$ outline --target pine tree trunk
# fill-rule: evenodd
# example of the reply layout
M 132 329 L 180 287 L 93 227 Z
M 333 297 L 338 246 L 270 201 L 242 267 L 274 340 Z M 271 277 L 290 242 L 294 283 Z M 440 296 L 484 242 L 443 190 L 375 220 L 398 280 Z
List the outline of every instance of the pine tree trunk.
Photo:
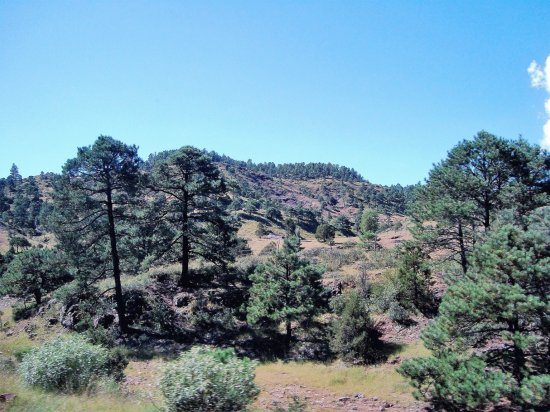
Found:
M 285 322 L 286 331 L 285 340 L 285 355 L 286 353 L 287 355 L 290 350 L 292 335 L 291 322 L 289 318 L 287 318 Z
M 179 284 L 183 287 L 187 287 L 190 286 L 189 271 L 189 242 L 188 237 L 184 235 L 182 238 L 182 248 L 181 252 L 182 256 L 181 261 L 181 271 Z
M 40 291 L 35 291 L 34 294 L 35 300 L 37 305 L 40 305 L 41 301 L 42 295 Z
M 183 287 L 187 287 L 190 286 L 189 269 L 189 262 L 190 258 L 189 253 L 189 233 L 188 210 L 188 200 L 187 193 L 184 193 L 184 197 L 182 213 L 182 228 L 181 251 L 181 271 L 179 284 Z
M 462 226 L 462 224 L 459 220 L 458 227 L 458 236 L 459 240 L 460 252 L 461 265 L 464 273 L 466 273 L 468 268 L 468 264 L 467 260 L 465 244 L 464 240 L 464 236 Z
M 111 249 L 111 253 L 113 266 L 113 275 L 115 283 L 115 292 L 116 308 L 119 319 L 120 328 L 122 333 L 126 333 L 128 331 L 128 327 L 125 314 L 125 304 L 122 292 L 121 282 L 120 278 L 121 274 L 120 267 L 120 261 L 117 247 L 117 243 L 114 220 L 112 197 L 111 188 L 109 187 L 107 191 L 107 208 L 109 224 L 109 233 Z

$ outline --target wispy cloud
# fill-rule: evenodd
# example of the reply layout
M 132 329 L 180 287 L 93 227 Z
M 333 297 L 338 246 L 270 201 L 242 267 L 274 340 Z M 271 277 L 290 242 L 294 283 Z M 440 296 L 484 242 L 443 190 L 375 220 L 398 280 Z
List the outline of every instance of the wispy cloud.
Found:
M 536 61 L 532 61 L 527 70 L 530 76 L 532 87 L 545 89 L 550 94 L 550 55 L 547 56 L 544 66 L 539 65 Z M 549 96 L 545 102 L 545 110 L 548 118 L 543 128 L 543 137 L 541 142 L 541 146 L 550 150 L 550 96 Z

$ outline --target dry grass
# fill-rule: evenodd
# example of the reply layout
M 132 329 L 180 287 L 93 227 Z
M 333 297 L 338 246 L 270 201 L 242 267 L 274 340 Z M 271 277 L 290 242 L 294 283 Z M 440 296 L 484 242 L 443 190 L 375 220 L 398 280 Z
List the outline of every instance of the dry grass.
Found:
M 21 383 L 19 379 L 13 375 L 4 376 L 0 381 L 0 393 L 16 393 L 16 398 L 5 405 L 5 412 L 26 412 L 30 411 L 37 412 L 74 412 L 97 411 L 124 412 L 151 412 L 160 410 L 147 399 L 140 399 L 132 395 L 125 395 L 118 392 L 105 391 L 93 395 L 81 394 L 69 394 L 50 393 L 29 387 Z
M 257 370 L 257 383 L 264 389 L 277 385 L 301 385 L 306 387 L 330 392 L 338 396 L 350 395 L 361 393 L 369 397 L 376 397 L 392 402 L 398 402 L 404 405 L 411 404 L 414 400 L 411 394 L 411 388 L 403 377 L 396 372 L 397 365 L 387 363 L 379 365 L 365 367 L 359 366 L 346 366 L 339 362 L 332 364 L 326 364 L 310 362 L 277 362 L 261 364 Z M 428 351 L 419 342 L 404 346 L 404 347 L 391 357 L 398 356 L 402 359 L 428 355 Z
M 9 249 L 9 236 L 8 229 L 2 224 L 0 224 L 0 253 L 4 253 L 8 251 Z
M 384 365 L 367 368 L 356 366 L 347 367 L 336 365 L 328 365 L 313 363 L 283 363 L 279 362 L 260 366 L 257 371 L 257 381 L 262 388 L 277 385 L 300 385 L 310 388 L 328 391 L 338 396 L 349 396 L 357 393 L 361 393 L 369 397 L 377 397 L 392 402 L 407 404 L 412 402 L 411 389 L 404 379 L 396 372 L 394 367 Z
M 266 246 L 273 242 L 273 240 L 261 238 L 256 235 L 256 231 L 258 223 L 254 221 L 245 220 L 238 231 L 238 236 L 246 240 L 254 255 L 258 255 Z M 314 234 L 301 230 L 302 243 L 301 244 L 303 250 L 310 250 L 318 248 L 329 248 L 350 243 L 359 243 L 359 237 L 354 237 L 336 236 L 333 245 L 319 242 L 315 237 Z M 267 230 L 275 234 L 282 236 L 285 234 L 284 230 L 273 225 L 266 225 Z M 282 245 L 282 240 L 274 242 Z
M 162 366 L 167 362 L 159 358 L 155 358 L 147 361 L 130 361 L 124 372 L 129 390 L 135 393 L 139 393 L 149 399 L 152 399 L 154 403 L 158 404 L 162 403 L 162 398 L 157 385 L 160 378 Z

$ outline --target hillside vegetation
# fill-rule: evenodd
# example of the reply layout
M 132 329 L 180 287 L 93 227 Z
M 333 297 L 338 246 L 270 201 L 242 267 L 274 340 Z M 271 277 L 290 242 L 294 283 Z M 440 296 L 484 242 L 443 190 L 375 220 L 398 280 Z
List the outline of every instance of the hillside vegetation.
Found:
M 508 140 L 482 132 L 458 144 L 432 169 L 425 184 L 405 187 L 374 185 L 348 167 L 318 163 L 283 164 L 243 162 L 189 146 L 139 159 L 137 148 L 103 135 L 66 162 L 60 175 L 49 173 L 23 178 L 14 164 L 8 177 L 0 179 L 0 363 L 6 377 L 0 383 L 7 411 L 186 410 L 405 410 L 547 410 L 550 406 L 550 333 L 548 296 L 550 292 L 550 161 L 547 152 L 522 140 Z

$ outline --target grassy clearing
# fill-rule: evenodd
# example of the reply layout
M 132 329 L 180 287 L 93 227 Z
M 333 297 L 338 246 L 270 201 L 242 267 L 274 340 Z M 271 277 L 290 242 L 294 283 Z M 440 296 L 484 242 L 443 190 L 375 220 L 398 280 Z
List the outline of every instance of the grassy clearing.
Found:
M 151 279 L 152 273 L 148 271 L 149 272 L 143 272 L 137 275 L 132 276 L 130 275 L 122 275 L 121 280 L 123 287 L 132 288 L 143 288 L 151 283 Z M 110 277 L 100 281 L 98 284 L 99 290 L 106 290 L 114 287 L 114 279 Z
M 2 336 L 0 340 L 0 353 L 6 356 L 16 358 L 21 354 L 25 353 L 31 349 L 39 343 L 31 340 L 28 336 L 21 334 L 17 335 L 6 337 Z
M 390 361 L 398 357 L 403 360 L 412 358 L 417 357 L 424 357 L 429 356 L 431 352 L 423 345 L 422 341 L 416 341 L 409 344 L 404 345 L 400 345 L 388 359 Z
M 350 395 L 361 393 L 369 397 L 377 397 L 392 402 L 398 402 L 404 405 L 411 404 L 414 400 L 411 394 L 411 388 L 403 377 L 396 372 L 397 365 L 384 364 L 365 367 L 359 366 L 346 366 L 341 363 L 327 364 L 308 362 L 276 362 L 259 365 L 256 372 L 256 381 L 263 389 L 277 385 L 300 385 L 329 392 L 339 396 Z M 398 356 L 403 359 L 419 356 L 425 356 L 429 353 L 420 342 L 407 345 L 403 345 L 389 359 Z
M 102 392 L 89 396 L 85 394 L 69 395 L 46 392 L 26 386 L 20 382 L 18 378 L 10 375 L 11 376 L 4 376 L 0 381 L 0 393 L 16 393 L 16 398 L 6 404 L 5 412 L 26 412 L 30 411 L 37 412 L 78 412 L 82 411 L 139 412 L 158 412 L 159 409 L 146 399 L 141 400 L 133 396 L 116 393 Z
M 277 385 L 290 385 L 294 384 L 330 392 L 336 395 L 349 396 L 358 393 L 371 397 L 377 397 L 392 402 L 398 402 L 402 404 L 410 404 L 413 400 L 410 387 L 404 379 L 396 372 L 394 367 L 386 366 L 366 367 L 354 366 L 348 367 L 336 365 L 327 365 L 315 363 L 284 363 L 280 362 L 261 365 L 257 370 L 257 381 L 262 388 Z

